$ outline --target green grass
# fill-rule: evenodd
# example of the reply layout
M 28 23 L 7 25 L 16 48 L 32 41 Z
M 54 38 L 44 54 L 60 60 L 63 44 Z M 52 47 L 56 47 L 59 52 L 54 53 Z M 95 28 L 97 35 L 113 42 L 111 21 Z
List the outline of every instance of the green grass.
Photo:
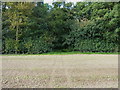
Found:
M 116 52 L 111 53 L 113 52 L 83 52 L 75 51 L 73 52 L 52 52 L 39 54 L 1 54 L 4 55 L 8 55 L 6 56 L 12 55 L 16 55 L 14 56 L 19 55 L 64 55 L 77 54 L 116 54 L 114 55 L 120 54 L 120 53 Z
M 58 54 L 62 55 L 75 54 L 119 54 L 117 52 L 115 53 L 110 53 L 98 52 L 93 53 L 95 52 L 81 52 L 75 51 L 77 52 L 55 52 L 43 53 L 43 55 L 48 55 L 46 54 L 51 55 L 55 55 L 53 54 L 58 55 L 60 55 Z

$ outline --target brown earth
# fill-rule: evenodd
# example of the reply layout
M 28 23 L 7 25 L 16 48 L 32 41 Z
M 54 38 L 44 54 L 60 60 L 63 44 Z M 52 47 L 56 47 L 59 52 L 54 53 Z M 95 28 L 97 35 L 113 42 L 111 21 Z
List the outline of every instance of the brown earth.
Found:
M 118 55 L 99 55 L 101 54 L 91 55 L 78 54 L 76 55 L 41 55 L 21 56 L 2 56 L 2 87 L 5 88 L 117 88 L 118 86 Z

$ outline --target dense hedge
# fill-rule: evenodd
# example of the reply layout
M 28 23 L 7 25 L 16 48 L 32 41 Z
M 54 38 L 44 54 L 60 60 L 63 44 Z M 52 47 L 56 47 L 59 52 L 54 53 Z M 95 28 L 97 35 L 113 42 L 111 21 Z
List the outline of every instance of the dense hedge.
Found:
M 114 43 L 105 41 L 97 40 L 93 40 L 89 39 L 87 40 L 80 40 L 78 44 L 77 42 L 74 46 L 74 50 L 78 50 L 82 52 L 117 52 L 118 50 L 118 46 Z
M 35 54 L 51 52 L 58 51 L 67 51 L 94 52 L 118 52 L 119 39 L 120 27 L 120 4 L 116 2 L 99 3 L 80 2 L 75 5 L 71 4 L 73 3 L 55 2 L 54 1 L 53 6 L 46 4 L 41 3 L 43 2 L 35 3 L 13 3 L 7 2 L 9 3 L 3 3 L 3 27 L 2 31 L 3 35 L 2 46 L 3 50 L 2 51 L 3 54 L 26 54 L 24 53 L 31 54 Z

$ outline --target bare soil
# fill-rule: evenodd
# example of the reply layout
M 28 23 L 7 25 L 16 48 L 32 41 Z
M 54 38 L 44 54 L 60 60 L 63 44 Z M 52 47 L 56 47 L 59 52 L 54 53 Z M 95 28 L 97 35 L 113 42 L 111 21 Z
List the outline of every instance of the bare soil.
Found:
M 28 56 L 2 56 L 2 87 L 5 88 L 117 88 L 118 86 L 118 55 L 103 55 L 99 54 L 91 55 L 86 55 L 78 54 L 76 55 L 34 55 Z

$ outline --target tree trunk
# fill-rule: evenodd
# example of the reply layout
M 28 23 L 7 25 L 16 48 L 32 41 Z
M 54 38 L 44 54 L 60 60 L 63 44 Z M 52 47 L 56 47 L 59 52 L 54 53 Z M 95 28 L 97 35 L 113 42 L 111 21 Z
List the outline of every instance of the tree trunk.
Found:
M 17 54 L 18 50 L 18 26 L 17 24 L 16 31 L 16 45 L 15 48 L 16 46 L 15 50 L 16 48 L 15 54 Z

